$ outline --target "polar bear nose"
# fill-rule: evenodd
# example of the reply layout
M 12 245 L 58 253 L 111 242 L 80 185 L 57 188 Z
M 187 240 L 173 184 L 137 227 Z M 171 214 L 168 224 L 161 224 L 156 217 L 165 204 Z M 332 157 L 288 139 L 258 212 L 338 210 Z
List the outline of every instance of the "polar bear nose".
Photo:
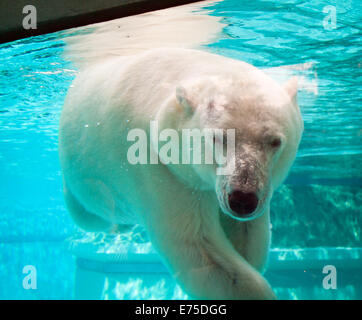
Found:
M 241 217 L 248 214 L 252 213 L 257 207 L 258 203 L 258 199 L 257 195 L 253 192 L 248 192 L 246 193 L 239 190 L 235 190 L 237 191 L 232 191 L 228 198 L 230 209 Z

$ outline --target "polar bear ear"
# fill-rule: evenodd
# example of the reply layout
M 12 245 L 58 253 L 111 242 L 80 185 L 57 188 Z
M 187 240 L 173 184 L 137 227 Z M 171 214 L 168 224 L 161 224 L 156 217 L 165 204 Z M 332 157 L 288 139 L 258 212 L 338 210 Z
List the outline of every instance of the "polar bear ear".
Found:
M 176 88 L 176 97 L 178 102 L 181 106 L 185 112 L 188 116 L 193 114 L 195 108 L 193 104 L 188 96 L 186 90 L 182 87 L 180 86 Z
M 283 86 L 290 98 L 293 102 L 296 102 L 297 93 L 298 89 L 298 77 L 294 76 L 288 80 L 289 81 L 285 82 Z

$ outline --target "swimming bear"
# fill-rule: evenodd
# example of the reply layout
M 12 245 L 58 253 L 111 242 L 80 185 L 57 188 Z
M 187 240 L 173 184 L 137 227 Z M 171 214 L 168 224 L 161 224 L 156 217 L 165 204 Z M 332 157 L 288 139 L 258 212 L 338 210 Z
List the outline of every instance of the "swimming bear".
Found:
M 133 56 L 114 58 L 92 66 L 80 73 L 69 90 L 61 115 L 59 137 L 59 151 L 66 205 L 77 224 L 87 230 L 111 230 L 113 225 L 141 224 L 145 227 L 152 242 L 165 264 L 181 286 L 193 299 L 275 299 L 275 294 L 262 274 L 267 260 L 270 238 L 269 206 L 273 191 L 283 182 L 295 158 L 303 129 L 303 122 L 297 102 L 297 81 L 294 77 L 281 86 L 251 64 L 214 54 L 192 49 L 162 48 L 147 51 Z M 217 174 L 220 163 L 176 163 L 160 159 L 157 163 L 129 161 L 129 150 L 136 140 L 134 133 L 150 135 L 150 122 L 156 123 L 159 130 L 170 129 L 181 134 L 183 130 L 201 130 L 210 128 L 224 132 L 233 129 L 234 147 L 223 166 L 227 169 L 227 174 Z M 159 157 L 160 146 L 156 141 L 146 144 L 147 157 Z M 225 139 L 215 136 L 211 143 L 220 149 L 226 149 Z M 179 149 L 180 156 L 187 152 L 175 139 L 169 139 L 170 147 Z

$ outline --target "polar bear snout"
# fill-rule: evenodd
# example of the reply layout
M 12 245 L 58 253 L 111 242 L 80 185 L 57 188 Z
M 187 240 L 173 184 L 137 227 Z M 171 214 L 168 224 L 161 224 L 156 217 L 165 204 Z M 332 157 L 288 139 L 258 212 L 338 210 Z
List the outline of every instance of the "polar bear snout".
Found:
M 264 212 L 272 193 L 271 188 L 269 169 L 266 161 L 262 161 L 264 156 L 259 155 L 260 160 L 255 156 L 253 157 L 249 154 L 241 153 L 237 155 L 236 165 L 233 174 L 226 176 L 218 176 L 216 182 L 215 188 L 220 207 L 224 213 L 235 219 L 242 221 L 246 221 L 255 219 L 261 216 Z
M 228 200 L 230 209 L 241 218 L 251 214 L 252 213 L 257 209 L 259 200 L 255 192 L 244 192 L 240 190 L 233 190 L 228 196 Z

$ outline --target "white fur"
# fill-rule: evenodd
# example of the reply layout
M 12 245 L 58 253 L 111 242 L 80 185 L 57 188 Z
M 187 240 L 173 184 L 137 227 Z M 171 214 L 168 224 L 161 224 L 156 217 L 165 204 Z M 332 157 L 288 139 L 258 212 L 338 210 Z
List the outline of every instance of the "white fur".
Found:
M 260 273 L 265 267 L 269 244 L 269 202 L 272 192 L 284 179 L 294 159 L 303 127 L 296 99 L 296 83 L 292 80 L 283 88 L 263 73 L 249 64 L 208 53 L 186 49 L 158 49 L 127 58 L 117 58 L 90 68 L 78 76 L 68 94 L 60 121 L 60 159 L 63 172 L 65 197 L 68 207 L 77 223 L 82 227 L 93 230 L 110 228 L 114 224 L 142 223 L 147 229 L 153 244 L 163 258 L 165 263 L 188 294 L 195 298 L 218 299 L 273 299 L 275 295 L 267 282 Z M 127 151 L 130 144 L 126 139 L 128 130 L 135 128 L 148 130 L 150 120 L 159 120 L 160 129 L 203 128 L 207 127 L 236 128 L 238 170 L 233 177 L 242 176 L 249 157 L 261 164 L 260 175 L 255 174 L 256 187 L 265 198 L 259 209 L 259 217 L 251 221 L 243 222 L 233 219 L 220 211 L 220 200 L 217 195 L 232 177 L 216 178 L 214 165 L 132 165 L 127 162 Z M 279 134 L 283 140 L 279 152 L 270 151 L 266 146 L 268 134 Z M 211 104 L 214 114 L 206 110 Z

